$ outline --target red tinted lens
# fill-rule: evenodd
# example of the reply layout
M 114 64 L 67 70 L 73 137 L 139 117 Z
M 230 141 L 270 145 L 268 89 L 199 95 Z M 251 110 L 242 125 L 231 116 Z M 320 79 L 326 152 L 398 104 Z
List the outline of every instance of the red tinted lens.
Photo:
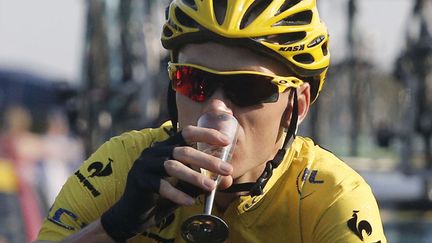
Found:
M 204 102 L 206 98 L 206 91 L 205 93 L 206 84 L 205 80 L 203 76 L 203 71 L 192 67 L 184 66 L 178 66 L 176 70 L 171 74 L 172 78 L 172 86 L 175 91 L 190 98 L 191 99 L 198 102 Z

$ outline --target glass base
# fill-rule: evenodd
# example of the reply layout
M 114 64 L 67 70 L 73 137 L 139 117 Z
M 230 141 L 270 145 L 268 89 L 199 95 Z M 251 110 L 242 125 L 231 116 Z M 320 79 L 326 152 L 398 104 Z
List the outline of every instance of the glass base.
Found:
M 203 214 L 199 214 L 191 217 L 184 222 L 181 228 L 182 234 L 183 239 L 188 242 L 193 243 L 197 242 L 214 243 L 220 243 L 225 241 L 228 237 L 228 225 L 221 219 L 213 215 Z

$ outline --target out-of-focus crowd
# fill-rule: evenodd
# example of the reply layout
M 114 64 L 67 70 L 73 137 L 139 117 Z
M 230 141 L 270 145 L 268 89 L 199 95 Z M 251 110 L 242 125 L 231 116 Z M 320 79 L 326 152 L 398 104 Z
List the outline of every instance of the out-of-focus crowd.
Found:
M 83 160 L 84 156 L 84 150 L 82 141 L 71 133 L 66 115 L 61 109 L 57 108 L 50 110 L 46 116 L 44 131 L 41 133 L 32 132 L 32 116 L 28 109 L 21 105 L 11 105 L 5 109 L 1 125 L 0 140 L 0 158 L 4 159 L 13 164 L 18 177 L 33 188 L 39 199 L 42 205 L 46 209 L 52 204 L 61 187 L 67 179 Z

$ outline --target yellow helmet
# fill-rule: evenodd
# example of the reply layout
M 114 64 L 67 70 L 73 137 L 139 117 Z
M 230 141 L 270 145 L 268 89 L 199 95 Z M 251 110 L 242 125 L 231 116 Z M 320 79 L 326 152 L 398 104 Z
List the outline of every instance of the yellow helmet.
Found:
M 329 64 L 330 55 L 328 49 L 328 42 L 329 36 L 325 24 L 320 20 L 315 0 L 173 0 L 167 10 L 167 20 L 164 26 L 161 39 L 163 46 L 171 51 L 171 58 L 175 61 L 178 49 L 185 44 L 211 41 L 231 45 L 243 46 L 259 52 L 278 60 L 286 65 L 300 78 L 311 83 L 312 91 L 312 101 L 316 98 L 324 83 L 326 74 Z

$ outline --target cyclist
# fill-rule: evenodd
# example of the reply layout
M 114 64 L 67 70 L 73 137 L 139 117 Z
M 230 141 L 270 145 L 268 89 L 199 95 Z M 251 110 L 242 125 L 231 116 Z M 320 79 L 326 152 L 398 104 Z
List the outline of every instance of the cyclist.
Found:
M 38 241 L 93 242 L 183 242 L 181 224 L 191 216 L 203 211 L 203 193 L 218 186 L 213 213 L 226 221 L 229 227 L 227 242 L 386 242 L 377 204 L 369 186 L 359 175 L 331 153 L 319 147 L 311 139 L 295 136 L 297 127 L 306 117 L 309 106 L 317 97 L 323 85 L 329 64 L 328 33 L 318 14 L 315 0 L 173 0 L 167 10 L 167 20 L 162 33 L 162 45 L 170 51 L 171 61 L 168 65 L 170 84 L 168 103 L 171 121 L 158 128 L 127 132 L 106 142 L 69 178 L 49 212 L 38 237 Z M 226 111 L 235 116 L 239 123 L 238 138 L 231 164 L 197 150 L 194 145 L 197 141 L 220 146 L 227 146 L 227 138 L 219 131 L 196 127 L 198 117 L 205 112 Z M 219 185 L 199 172 L 199 167 L 223 175 Z

